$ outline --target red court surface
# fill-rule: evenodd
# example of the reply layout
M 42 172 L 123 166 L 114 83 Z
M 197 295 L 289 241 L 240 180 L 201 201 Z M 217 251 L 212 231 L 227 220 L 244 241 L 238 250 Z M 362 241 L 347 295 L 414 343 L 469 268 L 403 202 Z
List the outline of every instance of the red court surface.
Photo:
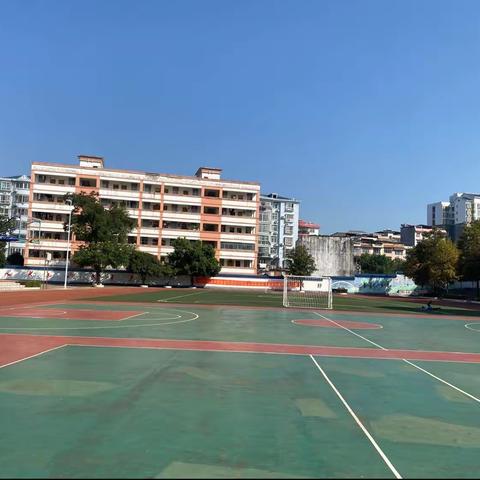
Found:
M 336 357 L 406 360 L 416 360 L 470 363 L 480 363 L 480 353 L 448 352 L 425 351 L 417 350 L 362 348 L 266 343 L 189 340 L 154 339 L 119 338 L 68 336 L 58 336 L 11 334 L 0 334 L 0 344 L 6 346 L 0 353 L 0 367 L 10 363 L 48 350 L 52 348 L 70 345 L 108 347 L 186 350 L 218 352 L 235 352 L 298 355 L 310 355 Z

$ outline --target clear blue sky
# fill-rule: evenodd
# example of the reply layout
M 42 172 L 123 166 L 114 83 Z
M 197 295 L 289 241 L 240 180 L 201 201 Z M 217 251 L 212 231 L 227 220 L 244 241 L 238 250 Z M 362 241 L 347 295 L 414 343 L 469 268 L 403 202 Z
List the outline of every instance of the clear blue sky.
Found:
M 109 167 L 191 175 L 199 165 L 222 167 L 226 178 L 260 181 L 264 193 L 275 192 L 301 199 L 301 217 L 321 223 L 324 233 L 350 229 L 399 228 L 400 223 L 426 222 L 426 203 L 447 198 L 454 191 L 480 191 L 480 1 L 257 0 L 45 1 L 2 1 L 0 5 L 0 175 L 28 173 L 31 161 L 74 162 L 80 153 L 104 156 Z

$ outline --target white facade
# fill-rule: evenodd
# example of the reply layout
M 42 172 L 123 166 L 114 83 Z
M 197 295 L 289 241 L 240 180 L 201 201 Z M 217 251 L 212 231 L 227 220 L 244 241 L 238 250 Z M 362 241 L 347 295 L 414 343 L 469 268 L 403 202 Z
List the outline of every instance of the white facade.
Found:
M 6 255 L 16 252 L 23 254 L 23 250 L 25 246 L 25 242 L 27 229 L 28 208 L 30 185 L 30 177 L 24 175 L 9 177 L 0 177 L 0 215 L 10 218 L 15 219 L 15 229 L 10 233 L 19 238 L 19 242 L 10 242 L 7 246 Z
M 449 198 L 449 202 L 438 202 L 427 205 L 427 224 L 430 226 L 440 226 L 446 228 L 448 233 L 454 240 L 458 240 L 462 232 L 465 225 L 469 225 L 473 221 L 480 219 L 480 194 L 470 193 L 457 193 L 452 194 Z
M 259 253 L 259 258 L 258 262 L 260 270 L 283 270 L 286 266 L 286 257 L 288 252 L 295 247 L 298 237 L 299 205 L 299 201 L 273 193 L 268 195 L 261 195 L 260 200 Z
M 222 273 L 255 274 L 257 266 L 257 229 L 260 188 L 259 183 L 224 180 L 220 178 L 221 169 L 201 167 L 193 177 L 109 169 L 105 168 L 101 157 L 79 156 L 79 166 L 36 162 L 32 164 L 32 186 L 30 199 L 31 219 L 28 236 L 29 240 L 25 265 L 44 265 L 49 252 L 52 256 L 51 265 L 65 263 L 67 235 L 63 228 L 71 207 L 65 204 L 64 195 L 68 193 L 98 192 L 100 202 L 107 208 L 113 204 L 120 204 L 125 206 L 130 217 L 136 220 L 136 225 L 127 239 L 139 249 L 163 259 L 173 250 L 172 241 L 179 237 L 206 242 L 215 248 L 217 258 L 222 266 Z M 80 243 L 73 239 L 72 251 L 79 249 Z
M 427 205 L 427 225 L 432 226 L 440 226 L 449 224 L 452 219 L 450 213 L 451 211 L 450 206 L 450 202 L 442 202 L 444 201 L 432 203 Z

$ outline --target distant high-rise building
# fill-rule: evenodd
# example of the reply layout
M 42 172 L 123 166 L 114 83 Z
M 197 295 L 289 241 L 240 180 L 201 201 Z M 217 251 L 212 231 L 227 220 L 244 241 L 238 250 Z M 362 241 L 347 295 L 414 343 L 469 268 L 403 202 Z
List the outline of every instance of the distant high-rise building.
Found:
M 9 177 L 0 177 L 0 215 L 9 218 L 13 219 L 15 227 L 12 231 L 12 236 L 18 237 L 18 241 L 8 243 L 6 249 L 7 255 L 16 252 L 23 254 L 25 243 L 27 228 L 28 211 L 30 184 L 30 177 L 26 175 L 20 175 Z
M 299 203 L 296 199 L 281 196 L 275 193 L 260 196 L 259 251 L 259 269 L 264 271 L 271 270 L 283 270 L 286 266 L 286 257 L 289 251 L 294 248 L 298 238 Z
M 449 236 L 456 241 L 460 236 L 464 229 L 465 225 L 469 225 L 472 221 L 480 219 L 480 194 L 470 193 L 454 193 L 449 198 L 448 202 L 443 201 L 432 203 L 427 205 L 427 225 L 434 227 L 440 227 L 445 228 Z

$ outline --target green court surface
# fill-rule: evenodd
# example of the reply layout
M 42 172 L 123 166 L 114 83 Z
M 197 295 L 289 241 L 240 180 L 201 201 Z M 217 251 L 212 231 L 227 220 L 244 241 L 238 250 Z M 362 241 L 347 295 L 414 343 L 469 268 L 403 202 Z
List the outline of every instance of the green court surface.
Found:
M 147 292 L 102 297 L 102 300 L 120 302 L 159 302 L 216 305 L 227 305 L 273 307 L 282 307 L 282 292 L 273 292 L 232 289 L 186 289 L 153 289 Z M 426 304 L 428 300 L 412 302 L 409 298 L 399 298 L 375 296 L 357 296 L 351 295 L 345 296 L 340 294 L 334 296 L 333 306 L 334 310 L 349 310 L 369 312 L 379 312 L 418 314 L 422 313 L 421 306 Z M 434 311 L 437 316 L 451 315 L 480 316 L 480 308 L 474 310 L 462 306 L 462 302 L 457 305 L 451 304 L 443 305 Z
M 160 291 L 140 295 L 141 303 L 122 297 L 119 303 L 102 297 L 101 301 L 78 301 L 2 308 L 0 319 L 0 407 L 3 414 L 0 444 L 0 478 L 430 478 L 478 478 L 480 467 L 480 320 L 467 316 L 397 314 L 379 313 L 215 306 L 197 304 L 177 305 L 153 301 Z M 161 293 L 172 301 L 179 290 Z

